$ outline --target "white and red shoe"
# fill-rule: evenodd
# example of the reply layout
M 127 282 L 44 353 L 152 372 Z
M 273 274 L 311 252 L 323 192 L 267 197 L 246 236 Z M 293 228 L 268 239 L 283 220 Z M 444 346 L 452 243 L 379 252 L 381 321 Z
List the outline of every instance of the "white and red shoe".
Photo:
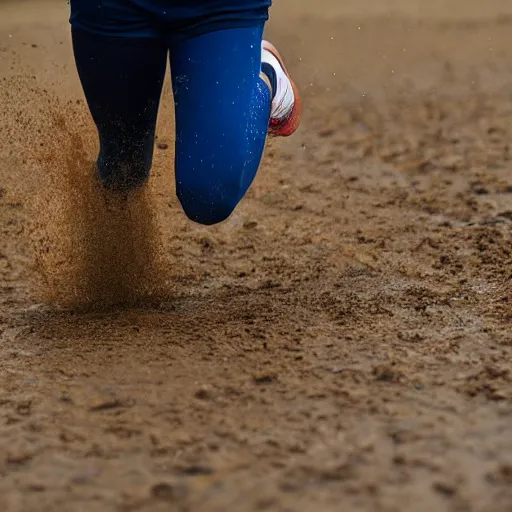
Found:
M 290 76 L 278 51 L 269 41 L 262 40 L 262 64 L 267 64 L 271 66 L 275 73 L 275 90 L 272 90 L 273 97 L 268 131 L 270 135 L 287 137 L 293 134 L 299 127 L 302 115 L 302 105 L 299 93 L 297 88 Z M 269 86 L 273 89 L 272 85 Z

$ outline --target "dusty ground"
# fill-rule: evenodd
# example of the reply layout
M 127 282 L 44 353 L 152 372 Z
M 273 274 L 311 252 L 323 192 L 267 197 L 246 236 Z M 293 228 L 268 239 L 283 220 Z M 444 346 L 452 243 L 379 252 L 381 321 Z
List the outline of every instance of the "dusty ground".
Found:
M 167 89 L 157 144 L 154 176 L 146 196 L 131 198 L 127 205 L 107 205 L 88 179 L 96 145 L 71 62 L 65 2 L 30 1 L 0 4 L 1 135 L 0 146 L 0 361 L 0 511 L 340 511 L 512 511 L 511 223 L 512 219 L 512 8 L 509 1 L 329 0 L 277 0 L 268 34 L 283 49 L 305 95 L 306 117 L 299 135 L 269 148 L 255 185 L 230 221 L 211 230 L 192 225 L 182 215 L 172 189 L 172 120 Z M 120 298 L 129 305 L 106 307 Z

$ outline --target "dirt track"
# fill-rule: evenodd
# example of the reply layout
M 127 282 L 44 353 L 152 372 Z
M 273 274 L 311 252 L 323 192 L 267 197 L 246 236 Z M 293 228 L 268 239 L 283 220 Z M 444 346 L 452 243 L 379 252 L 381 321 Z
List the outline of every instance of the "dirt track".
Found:
M 28 1 L 0 4 L 0 106 L 3 113 L 0 144 L 0 469 L 0 511 L 340 511 L 512 511 L 511 223 L 512 219 L 512 8 L 509 1 L 317 0 L 313 8 L 301 0 L 277 0 L 268 34 L 283 50 L 304 92 L 307 115 L 299 135 L 269 147 L 260 173 L 247 198 L 229 221 L 209 230 L 190 224 L 181 213 L 172 184 L 172 118 L 166 89 L 158 142 L 154 175 L 148 192 L 124 205 L 106 205 L 88 178 L 96 145 L 71 62 L 65 2 Z M 105 307 L 123 298 L 133 305 Z

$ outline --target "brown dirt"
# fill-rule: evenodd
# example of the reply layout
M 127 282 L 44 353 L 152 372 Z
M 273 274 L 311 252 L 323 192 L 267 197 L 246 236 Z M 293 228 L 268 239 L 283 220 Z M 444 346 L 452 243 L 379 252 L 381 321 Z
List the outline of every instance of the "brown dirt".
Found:
M 268 34 L 282 49 L 304 92 L 306 111 L 303 129 L 295 137 L 269 146 L 262 169 L 247 198 L 228 222 L 208 230 L 186 221 L 175 198 L 171 174 L 172 149 L 157 149 L 154 175 L 147 192 L 116 205 L 107 202 L 89 180 L 96 142 L 71 61 L 65 2 L 27 0 L 0 4 L 0 106 L 3 113 L 0 148 L 0 476 L 0 511 L 339 511 L 512 511 L 512 339 L 511 335 L 512 219 L 512 9 L 509 1 L 396 1 L 277 0 Z M 172 118 L 167 88 L 157 142 L 172 147 Z

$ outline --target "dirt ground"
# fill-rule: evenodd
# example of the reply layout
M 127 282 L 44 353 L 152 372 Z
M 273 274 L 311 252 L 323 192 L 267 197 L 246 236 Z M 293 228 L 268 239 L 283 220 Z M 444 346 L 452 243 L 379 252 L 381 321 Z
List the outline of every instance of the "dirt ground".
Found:
M 409 511 L 512 511 L 512 317 L 510 283 L 512 275 L 512 5 L 509 0 L 315 0 L 276 0 L 267 34 L 282 50 L 304 94 L 305 122 L 296 137 L 269 143 L 262 168 L 247 197 L 227 223 L 208 229 L 186 221 L 175 198 L 172 174 L 172 114 L 168 84 L 164 92 L 153 175 L 147 191 L 120 204 L 108 203 L 90 179 L 97 144 L 72 63 L 65 1 L 21 0 L 0 3 L 0 229 L 0 511 L 89 511 Z

